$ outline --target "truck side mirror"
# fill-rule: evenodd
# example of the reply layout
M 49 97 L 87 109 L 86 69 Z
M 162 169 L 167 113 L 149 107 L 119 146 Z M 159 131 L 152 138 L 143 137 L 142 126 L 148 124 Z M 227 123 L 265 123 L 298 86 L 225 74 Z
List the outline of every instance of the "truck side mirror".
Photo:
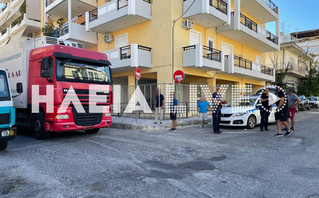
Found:
M 23 91 L 23 84 L 20 82 L 16 84 L 16 89 L 17 93 L 21 94 Z
M 50 74 L 49 70 L 44 70 L 42 73 L 42 77 L 45 78 L 50 78 Z
M 46 57 L 42 59 L 41 64 L 41 68 L 44 70 L 49 70 L 50 66 L 50 63 L 49 58 Z

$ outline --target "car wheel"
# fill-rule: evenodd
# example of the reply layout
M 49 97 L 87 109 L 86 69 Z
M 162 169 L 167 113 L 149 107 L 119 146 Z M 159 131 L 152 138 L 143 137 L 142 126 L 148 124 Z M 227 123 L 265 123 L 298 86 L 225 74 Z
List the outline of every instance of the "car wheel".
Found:
M 0 151 L 3 150 L 5 150 L 7 148 L 8 142 L 0 142 Z
M 310 110 L 311 109 L 309 104 L 307 107 L 307 110 Z
M 88 134 L 93 134 L 98 133 L 100 129 L 98 128 L 94 128 L 96 129 L 86 130 L 85 129 L 85 133 Z
M 43 114 L 41 113 L 37 113 L 39 114 L 33 114 L 32 119 L 32 130 L 34 138 L 39 139 L 37 140 L 42 140 L 47 139 L 51 137 L 51 133 L 45 131 L 45 125 L 44 127 L 45 121 L 45 119 Z
M 251 129 L 255 128 L 255 127 L 257 123 L 256 117 L 252 115 L 248 118 L 247 124 L 247 128 L 250 129 Z
M 302 111 L 306 111 L 306 108 L 304 104 L 302 107 Z

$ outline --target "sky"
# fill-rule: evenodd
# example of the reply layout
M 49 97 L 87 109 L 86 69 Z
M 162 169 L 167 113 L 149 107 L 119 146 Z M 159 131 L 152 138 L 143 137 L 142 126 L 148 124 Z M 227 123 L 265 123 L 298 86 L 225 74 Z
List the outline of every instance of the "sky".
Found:
M 280 8 L 280 26 L 282 32 L 283 28 L 285 33 L 315 29 L 319 29 L 319 0 L 271 0 Z M 272 24 L 267 24 L 267 29 L 274 33 L 275 33 L 275 23 L 270 23 Z

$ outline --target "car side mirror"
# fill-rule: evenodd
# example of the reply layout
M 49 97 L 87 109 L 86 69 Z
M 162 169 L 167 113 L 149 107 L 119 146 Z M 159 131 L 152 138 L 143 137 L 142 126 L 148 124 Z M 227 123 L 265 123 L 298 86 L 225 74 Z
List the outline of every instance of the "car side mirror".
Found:
M 16 92 L 20 94 L 23 93 L 23 84 L 20 82 L 16 84 Z

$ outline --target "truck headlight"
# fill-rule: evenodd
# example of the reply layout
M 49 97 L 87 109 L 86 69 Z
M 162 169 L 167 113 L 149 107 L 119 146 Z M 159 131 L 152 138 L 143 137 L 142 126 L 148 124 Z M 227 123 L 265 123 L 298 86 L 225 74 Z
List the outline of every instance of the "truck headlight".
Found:
M 5 130 L 1 132 L 1 135 L 2 137 L 6 137 L 10 136 L 10 131 L 9 130 Z
M 245 111 L 244 113 L 238 113 L 231 115 L 234 117 L 242 116 L 245 115 Z
M 69 116 L 67 115 L 56 115 L 56 119 L 69 119 Z
M 105 113 L 105 117 L 111 117 L 111 113 Z

